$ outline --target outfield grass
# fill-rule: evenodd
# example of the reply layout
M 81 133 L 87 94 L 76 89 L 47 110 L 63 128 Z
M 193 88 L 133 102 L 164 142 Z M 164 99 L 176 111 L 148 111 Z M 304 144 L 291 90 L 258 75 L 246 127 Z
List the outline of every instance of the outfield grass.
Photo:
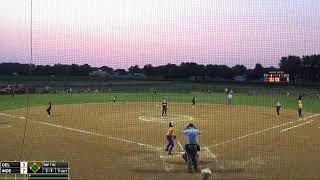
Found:
M 151 93 L 73 93 L 71 94 L 41 94 L 21 95 L 16 95 L 15 97 L 7 96 L 0 96 L 0 110 L 11 109 L 32 106 L 40 106 L 47 105 L 50 100 L 54 104 L 70 104 L 93 103 L 108 103 L 112 102 L 113 97 L 117 95 L 117 102 L 161 102 L 162 98 L 167 97 L 170 106 L 170 103 L 191 103 L 191 99 L 194 94 L 197 98 L 197 103 L 204 104 L 226 104 L 226 95 L 222 93 L 210 93 L 212 94 L 204 93 L 183 94 L 171 93 L 158 93 L 156 96 Z M 293 96 L 265 95 L 260 95 L 250 96 L 243 94 L 234 94 L 233 100 L 233 104 L 238 105 L 258 106 L 269 107 L 274 107 L 278 98 L 280 99 L 283 106 L 283 108 L 296 109 L 297 107 L 297 97 Z M 320 100 L 315 98 L 306 97 L 303 99 L 304 103 L 304 108 L 306 112 L 320 113 Z

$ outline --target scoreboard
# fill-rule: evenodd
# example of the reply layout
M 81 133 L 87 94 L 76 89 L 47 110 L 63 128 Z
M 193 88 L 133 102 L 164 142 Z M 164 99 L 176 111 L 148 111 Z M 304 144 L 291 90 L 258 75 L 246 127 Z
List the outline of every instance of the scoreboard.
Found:
M 18 179 L 34 180 L 38 179 L 45 180 L 68 180 L 69 178 L 69 171 L 68 162 L 62 161 L 58 162 L 54 161 L 23 161 L 19 162 L 15 161 L 7 161 L 5 162 L 1 162 L 0 171 L 0 178 L 4 176 L 8 179 L 13 176 Z
M 289 83 L 289 74 L 287 74 L 282 71 L 274 71 L 264 74 L 264 82 L 269 83 Z

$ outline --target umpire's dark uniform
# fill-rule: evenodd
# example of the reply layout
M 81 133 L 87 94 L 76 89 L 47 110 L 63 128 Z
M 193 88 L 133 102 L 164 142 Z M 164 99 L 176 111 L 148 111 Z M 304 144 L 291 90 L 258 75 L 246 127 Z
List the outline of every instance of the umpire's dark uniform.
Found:
M 197 151 L 201 150 L 198 144 L 198 136 L 200 135 L 200 131 L 196 128 L 194 126 L 191 122 L 183 132 L 183 134 L 185 134 L 187 139 L 187 143 L 185 146 L 186 154 L 187 154 L 188 172 L 191 173 L 192 173 L 192 166 L 194 166 L 194 170 L 197 171 L 199 170 L 198 164 Z

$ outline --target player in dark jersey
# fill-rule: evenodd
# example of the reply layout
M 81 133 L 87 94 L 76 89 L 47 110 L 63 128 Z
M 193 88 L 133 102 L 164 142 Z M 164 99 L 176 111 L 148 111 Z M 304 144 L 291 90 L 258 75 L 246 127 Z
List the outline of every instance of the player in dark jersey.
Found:
M 50 101 L 49 104 L 46 110 L 49 118 L 50 116 L 51 118 L 51 114 L 52 104 Z
M 278 99 L 276 106 L 276 111 L 279 118 L 280 114 L 281 104 L 279 100 Z
M 298 115 L 300 120 L 304 119 L 303 118 L 303 104 L 301 98 L 299 98 L 298 105 Z
M 162 116 L 166 116 L 167 114 L 167 109 L 168 103 L 165 97 L 162 102 Z
M 192 101 L 192 108 L 195 108 L 196 99 L 195 96 L 193 96 Z
M 13 86 L 10 88 L 10 93 L 13 98 L 15 95 L 15 90 Z

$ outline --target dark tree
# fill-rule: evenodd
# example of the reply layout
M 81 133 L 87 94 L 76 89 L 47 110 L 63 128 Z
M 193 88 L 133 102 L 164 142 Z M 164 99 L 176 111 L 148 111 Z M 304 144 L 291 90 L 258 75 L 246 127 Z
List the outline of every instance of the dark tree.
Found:
M 319 80 L 320 80 L 320 55 L 313 55 L 311 56 L 303 56 L 302 59 L 302 64 L 303 68 L 302 72 L 303 76 L 303 79 L 308 80 L 314 81 Z
M 282 57 L 280 63 L 279 62 L 280 70 L 285 71 L 285 72 L 290 74 L 290 79 L 294 80 L 294 81 L 298 79 L 302 72 L 302 62 L 300 57 L 296 56 L 290 56 L 286 57 Z
M 116 74 L 121 75 L 127 75 L 127 73 L 125 69 L 117 69 L 113 72 Z
M 107 66 L 103 66 L 99 68 L 101 69 L 101 70 L 111 74 L 113 72 L 113 68 Z
M 74 75 L 75 76 L 80 75 L 80 67 L 78 65 L 74 64 L 72 64 L 72 65 L 68 67 L 68 71 L 70 75 Z
M 92 73 L 92 69 L 90 65 L 86 64 L 82 65 L 79 67 L 80 74 L 86 76 L 88 76 L 91 71 Z
M 263 66 L 259 63 L 258 62 L 255 66 L 255 68 L 253 70 L 253 75 L 255 80 L 261 80 L 263 78 L 264 70 Z
M 247 69 L 244 65 L 236 65 L 232 67 L 232 73 L 234 76 L 237 75 L 244 75 Z
M 148 64 L 144 66 L 143 69 L 143 73 L 147 76 L 155 76 L 156 74 L 156 70 L 155 72 L 156 69 L 150 64 Z
M 137 65 L 133 66 L 131 66 L 128 70 L 128 72 L 132 74 L 137 73 L 142 73 L 143 70 Z

